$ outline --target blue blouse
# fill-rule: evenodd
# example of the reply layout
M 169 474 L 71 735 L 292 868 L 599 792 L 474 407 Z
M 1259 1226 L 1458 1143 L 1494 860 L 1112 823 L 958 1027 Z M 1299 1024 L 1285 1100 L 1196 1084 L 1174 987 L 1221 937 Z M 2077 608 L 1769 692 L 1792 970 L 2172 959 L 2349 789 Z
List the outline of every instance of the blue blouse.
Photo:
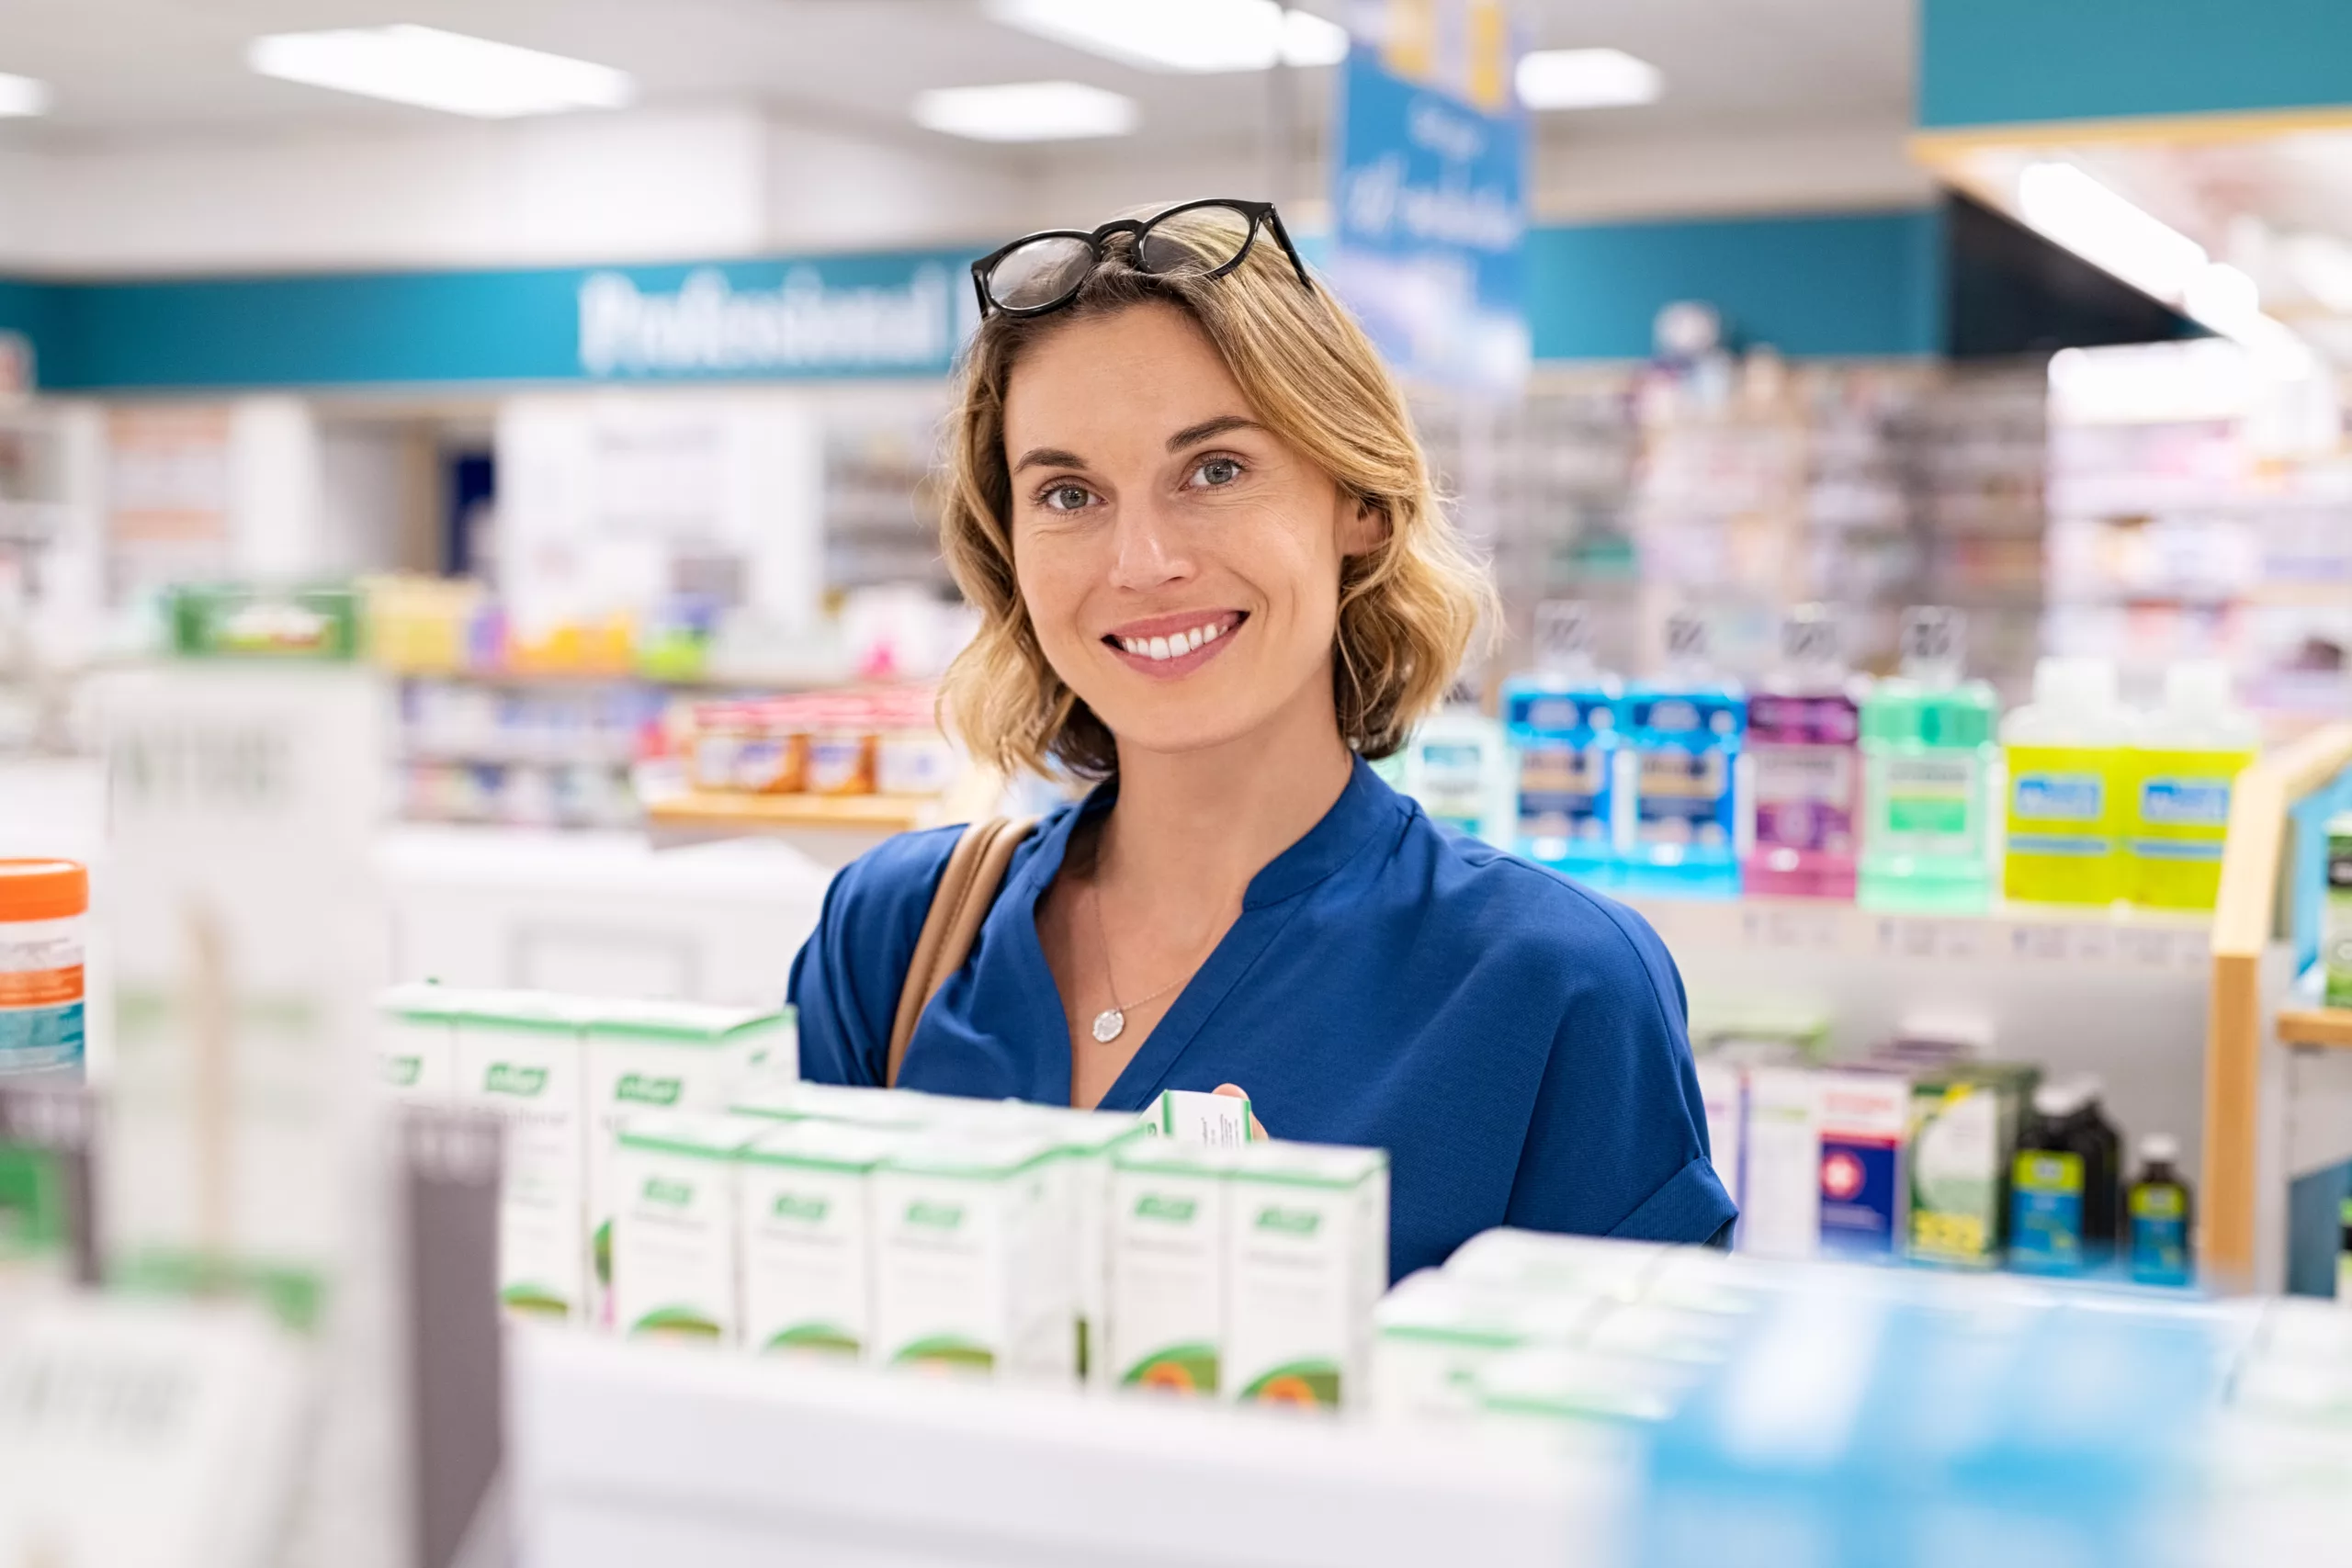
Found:
M 1359 761 L 1345 792 L 1320 822 L 1252 879 L 1239 916 L 1102 1099 L 1104 1110 L 1142 1110 L 1163 1089 L 1240 1085 L 1274 1136 L 1385 1148 L 1392 1156 L 1392 1271 L 1438 1264 L 1470 1235 L 1496 1224 L 1688 1244 L 1711 1240 L 1736 1214 L 1712 1168 L 1679 975 L 1662 943 L 1639 916 L 1575 883 L 1435 824 Z M 1016 854 L 967 961 L 926 1008 L 901 1066 L 900 1085 L 936 1092 L 1067 1104 L 1072 1059 L 1062 1002 L 1035 931 L 1035 914 L 1080 821 L 1110 807 L 1114 784 L 1047 816 Z M 903 976 L 959 828 L 899 836 L 843 869 L 828 890 L 819 925 L 791 970 L 804 1077 L 835 1084 L 878 1085 Z

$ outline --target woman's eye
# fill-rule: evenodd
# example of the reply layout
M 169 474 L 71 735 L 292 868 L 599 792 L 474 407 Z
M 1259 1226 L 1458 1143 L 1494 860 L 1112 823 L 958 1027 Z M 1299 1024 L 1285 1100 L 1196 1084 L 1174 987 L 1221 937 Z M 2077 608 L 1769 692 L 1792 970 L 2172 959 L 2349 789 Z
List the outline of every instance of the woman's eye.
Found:
M 1091 498 L 1090 494 L 1083 487 L 1073 484 L 1053 486 L 1046 491 L 1041 497 L 1042 502 L 1049 511 L 1074 511 L 1082 509 Z
M 1242 476 L 1243 468 L 1238 460 L 1228 457 L 1218 457 L 1206 459 L 1198 465 L 1194 471 L 1194 479 L 1204 485 L 1214 488 L 1231 484 Z

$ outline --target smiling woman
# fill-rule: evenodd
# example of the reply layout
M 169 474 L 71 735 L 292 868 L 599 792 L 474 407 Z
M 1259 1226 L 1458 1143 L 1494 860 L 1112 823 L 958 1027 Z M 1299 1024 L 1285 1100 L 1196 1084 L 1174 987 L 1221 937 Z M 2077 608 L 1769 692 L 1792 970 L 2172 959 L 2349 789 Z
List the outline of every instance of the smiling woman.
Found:
M 1008 768 L 1060 769 L 1100 783 L 1021 843 L 967 956 L 892 1047 L 898 1000 L 960 829 L 897 839 L 842 873 L 793 973 L 806 1074 L 820 1079 L 1137 1110 L 1166 1088 L 1243 1088 L 1276 1135 L 1385 1147 L 1393 1156 L 1393 1267 L 1437 1262 L 1470 1234 L 1498 1224 L 1696 1243 L 1719 1235 L 1734 1212 L 1710 1168 L 1678 976 L 1639 918 L 1572 883 L 1436 826 L 1364 765 L 1392 752 L 1446 689 L 1493 593 L 1438 502 L 1397 390 L 1358 327 L 1306 274 L 1271 208 L 1251 202 L 1199 204 L 1015 242 L 974 268 L 986 315 L 964 363 L 943 547 L 982 627 L 948 675 L 945 713 L 969 748 Z

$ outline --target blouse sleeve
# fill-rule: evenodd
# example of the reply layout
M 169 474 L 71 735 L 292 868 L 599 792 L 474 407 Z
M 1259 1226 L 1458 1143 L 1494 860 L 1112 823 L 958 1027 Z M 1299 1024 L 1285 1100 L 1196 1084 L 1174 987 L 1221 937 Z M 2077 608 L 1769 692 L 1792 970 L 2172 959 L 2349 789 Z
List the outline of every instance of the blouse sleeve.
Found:
M 886 1075 L 888 1041 L 906 973 L 936 888 L 962 829 L 952 827 L 899 835 L 874 849 L 838 873 L 825 893 L 817 927 L 791 967 L 788 998 L 797 1012 L 800 1077 L 808 1081 L 878 1088 Z
M 1737 1213 L 1711 1165 L 1703 1105 L 1687 1038 L 1686 1011 L 1680 978 L 1662 943 L 1638 917 L 1611 906 L 1612 930 L 1592 953 L 1555 1037 L 1540 1084 L 1507 1213 L 1513 1226 L 1643 1240 L 1702 1245 L 1715 1237 Z

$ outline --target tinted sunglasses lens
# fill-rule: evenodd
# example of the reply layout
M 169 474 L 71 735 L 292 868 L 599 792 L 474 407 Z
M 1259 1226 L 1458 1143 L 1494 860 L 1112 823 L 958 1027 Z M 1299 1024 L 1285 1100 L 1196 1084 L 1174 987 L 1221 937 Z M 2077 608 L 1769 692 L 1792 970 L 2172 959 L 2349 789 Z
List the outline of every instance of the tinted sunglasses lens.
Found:
M 1073 291 L 1084 278 L 1095 258 L 1087 240 L 1062 235 L 1034 240 L 1009 252 L 989 269 L 986 280 L 988 292 L 999 308 L 1014 310 L 1033 309 L 1055 303 Z
M 1152 226 L 1138 246 L 1138 262 L 1143 271 L 1159 274 L 1190 271 L 1211 272 L 1233 261 L 1248 243 L 1254 224 L 1250 216 L 1230 207 L 1210 205 L 1176 212 Z

